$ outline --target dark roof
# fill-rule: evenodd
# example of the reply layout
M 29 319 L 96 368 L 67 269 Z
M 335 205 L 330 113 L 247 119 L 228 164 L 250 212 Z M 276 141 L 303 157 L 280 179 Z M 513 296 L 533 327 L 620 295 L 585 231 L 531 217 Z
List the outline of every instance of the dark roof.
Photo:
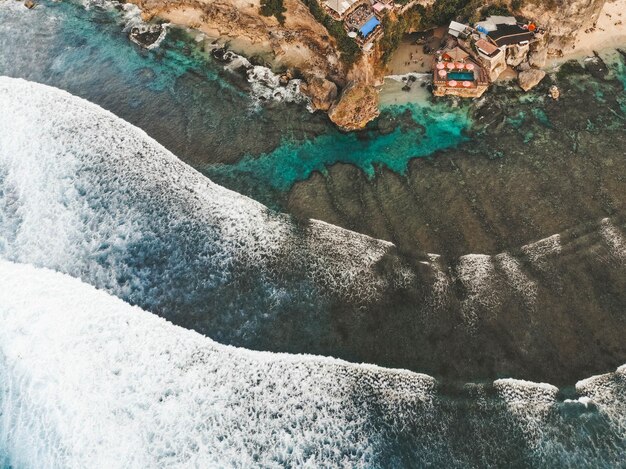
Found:
M 499 47 L 505 45 L 516 44 L 525 41 L 529 41 L 534 37 L 533 33 L 517 25 L 498 24 L 496 30 L 488 33 L 488 35 Z

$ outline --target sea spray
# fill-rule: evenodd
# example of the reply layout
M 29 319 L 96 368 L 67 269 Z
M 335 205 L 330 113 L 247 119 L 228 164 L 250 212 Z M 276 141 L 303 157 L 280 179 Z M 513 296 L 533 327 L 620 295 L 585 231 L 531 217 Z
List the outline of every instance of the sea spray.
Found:
M 574 411 L 575 402 L 559 402 L 559 390 L 553 385 L 503 378 L 490 383 L 469 383 L 447 394 L 436 380 L 427 375 L 306 355 L 271 354 L 223 346 L 197 333 L 176 326 L 68 276 L 52 271 L 0 260 L 0 459 L 8 467 L 100 467 L 104 468 L 252 466 L 485 467 L 539 466 L 614 467 L 622 462 L 626 431 L 624 405 L 626 367 L 578 382 L 577 391 L 595 403 Z

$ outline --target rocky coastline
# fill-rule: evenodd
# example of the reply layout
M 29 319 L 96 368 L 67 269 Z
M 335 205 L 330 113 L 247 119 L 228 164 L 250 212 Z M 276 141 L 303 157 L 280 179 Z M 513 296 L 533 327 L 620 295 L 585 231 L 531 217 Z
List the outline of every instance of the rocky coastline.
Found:
M 280 22 L 273 16 L 264 16 L 260 13 L 261 0 L 128 0 L 140 8 L 144 20 L 149 21 L 157 19 L 201 31 L 208 36 L 234 41 L 236 53 L 247 55 L 249 50 L 260 51 L 266 54 L 275 72 L 302 77 L 301 90 L 309 99 L 312 109 L 328 113 L 329 118 L 343 131 L 352 131 L 361 129 L 378 116 L 378 89 L 388 71 L 382 59 L 383 51 L 380 44 L 352 64 L 342 60 L 342 54 L 335 39 L 322 24 L 318 22 L 302 0 L 284 0 L 284 21 Z M 522 89 L 527 90 L 535 86 L 546 74 L 541 69 L 546 66 L 548 59 L 566 56 L 575 50 L 579 33 L 588 31 L 596 26 L 606 3 L 623 2 L 623 0 L 575 0 L 571 2 L 558 1 L 556 7 L 543 4 L 525 4 L 522 8 L 512 1 L 485 1 L 486 6 L 497 4 L 527 19 L 542 25 L 546 32 L 541 39 L 535 42 L 527 55 L 516 64 Z M 140 43 L 143 38 L 154 39 L 158 37 L 158 31 L 150 28 L 146 31 L 132 31 L 130 37 Z M 429 8 L 434 2 L 421 2 Z

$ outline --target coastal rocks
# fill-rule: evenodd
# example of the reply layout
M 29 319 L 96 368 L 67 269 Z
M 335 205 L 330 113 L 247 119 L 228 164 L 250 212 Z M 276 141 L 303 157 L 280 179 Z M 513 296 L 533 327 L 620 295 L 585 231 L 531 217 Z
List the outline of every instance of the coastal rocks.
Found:
M 550 97 L 554 100 L 558 100 L 560 96 L 560 92 L 559 88 L 555 85 L 552 85 L 549 90 L 549 93 Z
M 35 1 L 33 0 L 25 0 L 24 2 L 24 6 L 29 9 L 33 9 L 36 5 Z
M 159 24 L 141 24 L 131 28 L 129 35 L 130 40 L 136 44 L 144 48 L 149 49 L 156 47 L 165 34 L 165 27 Z
M 535 35 L 535 39 L 530 44 L 528 58 L 529 63 L 531 67 L 538 68 L 542 68 L 546 65 L 548 53 L 548 41 L 549 37 L 547 33 L 540 32 Z
M 536 68 L 542 68 L 546 65 L 547 57 L 547 49 L 543 48 L 544 49 L 539 49 L 528 54 L 528 61 L 530 66 Z
M 520 72 L 518 76 L 519 85 L 525 92 L 535 87 L 545 76 L 546 72 L 542 70 L 533 69 L 521 72 Z
M 519 65 L 526 60 L 527 56 L 528 56 L 529 46 L 528 44 L 524 45 L 511 45 L 507 47 L 506 54 L 506 63 L 510 66 L 515 67 Z
M 596 51 L 593 56 L 585 58 L 584 61 L 584 66 L 588 73 L 590 73 L 593 77 L 597 79 L 601 79 L 605 78 L 609 71 L 607 66 Z
M 343 92 L 339 101 L 330 108 L 329 115 L 331 121 L 344 131 L 349 131 L 358 130 L 364 128 L 368 123 L 379 115 L 378 102 L 378 94 L 375 88 L 372 86 L 356 84 L 351 84 Z
M 309 97 L 312 106 L 314 110 L 328 111 L 331 107 L 337 98 L 338 94 L 337 86 L 332 82 L 324 78 L 317 76 L 312 76 L 310 77 L 306 77 L 300 88 L 305 95 Z

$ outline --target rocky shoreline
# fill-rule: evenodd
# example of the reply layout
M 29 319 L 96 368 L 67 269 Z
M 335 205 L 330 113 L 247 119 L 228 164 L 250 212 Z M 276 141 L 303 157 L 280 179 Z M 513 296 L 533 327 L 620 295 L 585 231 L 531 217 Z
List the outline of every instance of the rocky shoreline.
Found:
M 337 42 L 313 16 L 304 3 L 299 0 L 285 0 L 285 21 L 281 24 L 276 18 L 260 15 L 260 0 L 249 2 L 238 0 L 128 0 L 140 8 L 143 20 L 152 22 L 156 19 L 199 30 L 209 36 L 236 41 L 240 49 L 235 51 L 245 55 L 248 48 L 266 51 L 272 70 L 285 76 L 297 76 L 302 78 L 300 89 L 308 98 L 312 109 L 327 113 L 331 121 L 344 131 L 360 130 L 378 116 L 378 92 L 387 71 L 381 59 L 382 50 L 379 45 L 371 54 L 366 54 L 354 63 L 348 65 L 343 61 Z M 572 53 L 579 32 L 593 28 L 602 14 L 606 0 L 576 0 L 556 9 L 567 13 L 567 19 L 559 22 L 551 9 L 532 5 L 516 10 L 525 18 L 535 20 L 546 27 L 545 38 L 532 46 L 529 54 L 518 66 L 520 87 L 526 91 L 535 86 L 545 75 L 544 68 L 549 57 L 560 57 Z M 158 40 L 161 26 L 151 24 L 146 29 L 132 28 L 130 39 L 147 48 Z M 515 10 L 511 2 L 505 1 L 503 5 Z

